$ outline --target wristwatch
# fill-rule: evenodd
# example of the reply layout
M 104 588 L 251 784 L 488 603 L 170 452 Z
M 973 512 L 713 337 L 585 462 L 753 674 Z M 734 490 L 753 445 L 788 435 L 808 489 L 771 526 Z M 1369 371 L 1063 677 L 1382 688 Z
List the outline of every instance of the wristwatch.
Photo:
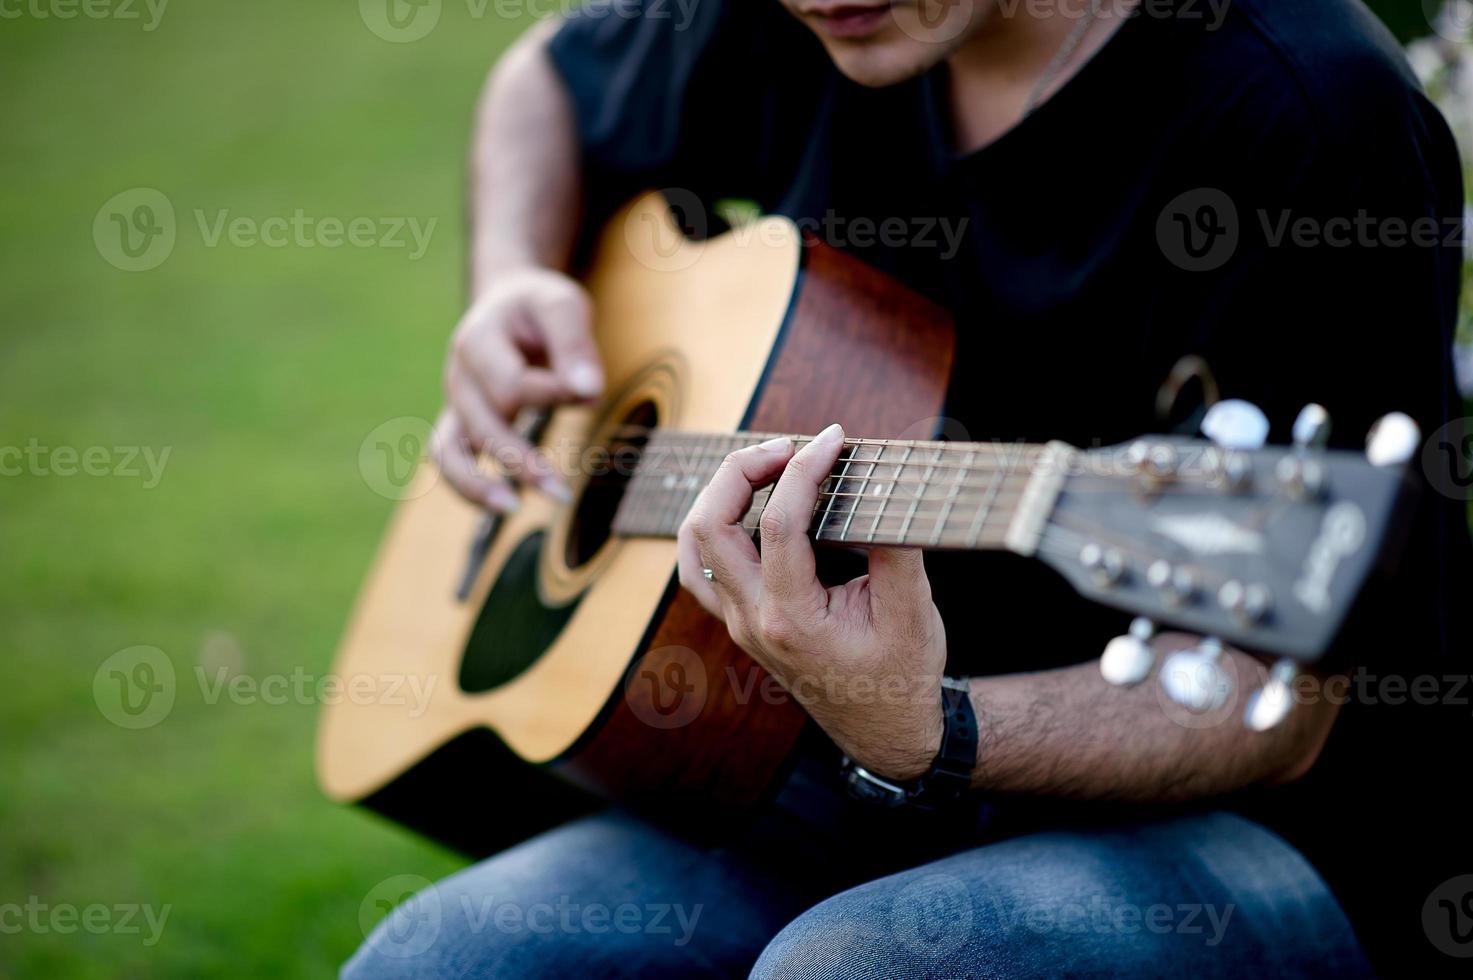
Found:
M 906 806 L 921 809 L 936 809 L 953 803 L 969 789 L 979 741 L 979 734 L 967 678 L 943 678 L 941 684 L 941 707 L 943 719 L 943 733 L 939 750 L 927 772 L 912 780 L 902 782 L 883 778 L 870 772 L 846 756 L 841 770 L 849 796 L 866 803 L 884 807 Z

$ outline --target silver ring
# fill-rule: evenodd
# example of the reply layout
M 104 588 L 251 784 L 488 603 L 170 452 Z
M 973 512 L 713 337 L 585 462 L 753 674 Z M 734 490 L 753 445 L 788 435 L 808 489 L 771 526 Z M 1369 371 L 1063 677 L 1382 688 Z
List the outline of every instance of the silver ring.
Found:
M 714 570 L 708 567 L 702 568 L 702 573 L 706 581 L 710 582 L 714 582 Z

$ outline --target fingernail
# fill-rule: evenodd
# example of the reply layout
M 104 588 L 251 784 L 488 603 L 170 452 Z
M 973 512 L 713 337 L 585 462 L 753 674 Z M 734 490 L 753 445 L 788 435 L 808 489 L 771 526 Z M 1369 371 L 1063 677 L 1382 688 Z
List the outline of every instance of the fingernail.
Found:
M 818 434 L 814 441 L 831 441 L 835 439 L 843 437 L 843 430 L 838 422 L 831 424 Z
M 757 448 L 768 452 L 779 453 L 786 451 L 790 447 L 791 443 L 789 438 L 785 436 L 781 436 L 770 439 L 758 444 Z
M 572 498 L 570 489 L 564 484 L 554 479 L 549 478 L 540 482 L 539 487 L 544 493 L 558 502 L 565 504 L 571 502 Z
M 603 385 L 602 372 L 594 365 L 587 362 L 579 362 L 570 367 L 567 377 L 568 384 L 575 394 L 586 397 L 590 397 L 599 394 Z
M 520 501 L 517 495 L 506 487 L 493 487 L 485 493 L 485 503 L 491 510 L 507 514 L 514 512 L 520 507 Z

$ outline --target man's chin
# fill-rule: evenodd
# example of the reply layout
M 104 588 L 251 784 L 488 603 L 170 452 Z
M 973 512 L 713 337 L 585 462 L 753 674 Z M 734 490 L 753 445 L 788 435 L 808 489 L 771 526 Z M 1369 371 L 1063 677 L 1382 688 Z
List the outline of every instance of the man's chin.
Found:
M 877 43 L 861 44 L 841 44 L 825 44 L 829 54 L 840 72 L 853 81 L 865 87 L 880 88 L 900 83 L 923 73 L 941 59 L 934 57 L 918 57 L 919 54 L 934 55 L 932 51 L 919 52 L 896 50 L 907 46 Z

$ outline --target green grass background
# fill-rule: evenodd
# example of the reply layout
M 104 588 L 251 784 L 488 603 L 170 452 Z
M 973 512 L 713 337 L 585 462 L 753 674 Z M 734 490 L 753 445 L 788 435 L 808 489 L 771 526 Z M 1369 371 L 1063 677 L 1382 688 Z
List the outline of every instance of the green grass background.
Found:
M 457 858 L 373 817 L 325 802 L 314 785 L 310 759 L 316 711 L 311 704 L 206 704 L 191 672 L 206 648 L 239 648 L 238 671 L 251 676 L 327 671 L 338 632 L 393 502 L 371 491 L 358 471 L 359 444 L 382 421 L 437 410 L 441 353 L 461 297 L 463 150 L 470 111 L 487 66 L 526 23 L 446 0 L 436 29 L 416 43 L 391 44 L 367 30 L 354 0 L 172 0 L 153 32 L 140 20 L 32 17 L 0 20 L 0 445 L 139 446 L 172 451 L 161 483 L 146 490 L 140 477 L 0 478 L 0 903 L 171 905 L 160 942 L 147 948 L 137 934 L 0 933 L 0 977 L 328 977 L 360 941 L 359 906 L 375 884 L 398 873 L 438 877 L 458 867 Z M 193 211 L 261 219 L 302 210 L 311 217 L 404 216 L 438 220 L 428 254 L 412 262 L 404 249 L 204 246 Z M 163 648 L 179 671 L 178 702 L 163 724 L 127 732 L 106 721 L 92 700 L 92 676 L 111 653 L 141 643 Z M 178 244 L 165 264 L 145 273 L 120 272 L 93 248 L 93 215 L 115 193 L 141 185 L 165 192 L 178 213 Z
M 191 672 L 210 636 L 228 635 L 246 675 L 327 671 L 338 632 L 393 503 L 369 489 L 358 470 L 358 446 L 379 422 L 438 409 L 440 359 L 461 298 L 463 151 L 472 106 L 489 64 L 526 25 L 446 0 L 437 28 L 417 43 L 391 44 L 367 30 L 354 0 L 172 0 L 152 33 L 139 20 L 0 18 L 0 445 L 173 447 L 161 483 L 145 490 L 139 477 L 0 478 L 0 902 L 172 904 L 158 945 L 127 935 L 0 933 L 0 977 L 328 977 L 361 940 L 358 907 L 374 883 L 397 873 L 443 876 L 458 860 L 373 816 L 327 803 L 313 784 L 312 753 L 314 706 L 206 703 Z M 403 249 L 205 248 L 193 209 L 243 216 L 414 216 L 439 219 L 428 254 L 412 263 Z M 163 648 L 179 670 L 178 702 L 163 724 L 126 732 L 105 720 L 92 700 L 92 675 L 109 654 L 140 643 Z M 92 243 L 93 215 L 113 194 L 140 185 L 164 191 L 178 212 L 178 244 L 154 271 L 125 273 L 104 262 Z

